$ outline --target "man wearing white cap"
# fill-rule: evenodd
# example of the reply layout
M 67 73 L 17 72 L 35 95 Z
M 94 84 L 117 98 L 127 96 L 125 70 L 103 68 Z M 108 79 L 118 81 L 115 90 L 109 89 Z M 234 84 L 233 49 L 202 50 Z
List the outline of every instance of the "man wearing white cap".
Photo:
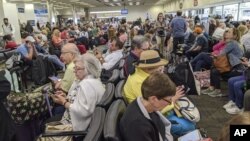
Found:
M 65 66 L 59 59 L 56 55 L 47 55 L 39 53 L 40 54 L 38 54 L 34 43 L 36 42 L 34 38 L 31 36 L 29 36 L 25 38 L 25 43 L 19 46 L 16 51 L 17 52 L 21 54 L 23 60 L 24 59 L 29 65 L 29 61 L 31 64 L 30 60 L 31 62 L 34 56 L 35 57 L 38 55 L 45 57 L 48 57 L 48 60 L 55 64 L 59 69 L 64 69 Z
M 22 59 L 24 59 L 28 61 L 31 61 L 33 57 L 37 55 L 35 49 L 34 45 L 35 41 L 33 37 L 31 36 L 29 36 L 25 38 L 25 43 L 20 45 L 17 49 L 16 52 L 20 53 L 22 57 Z

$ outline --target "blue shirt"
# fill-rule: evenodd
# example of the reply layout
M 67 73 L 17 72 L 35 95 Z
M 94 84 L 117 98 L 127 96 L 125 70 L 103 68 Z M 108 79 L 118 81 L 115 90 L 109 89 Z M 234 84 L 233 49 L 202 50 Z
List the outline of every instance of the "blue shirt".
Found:
M 187 27 L 185 19 L 179 16 L 175 17 L 172 21 L 170 25 L 171 25 L 173 37 L 175 38 L 176 37 L 184 37 L 185 35 L 185 34 Z
M 229 61 L 232 67 L 233 67 L 241 63 L 240 57 L 241 59 L 243 56 L 243 52 L 240 47 L 238 42 L 236 41 L 231 41 L 227 43 L 225 48 L 222 51 L 220 55 L 228 54 Z
M 16 50 L 16 52 L 21 54 L 22 59 L 23 59 L 27 56 L 28 56 L 29 51 L 28 47 L 24 44 L 21 44 Z

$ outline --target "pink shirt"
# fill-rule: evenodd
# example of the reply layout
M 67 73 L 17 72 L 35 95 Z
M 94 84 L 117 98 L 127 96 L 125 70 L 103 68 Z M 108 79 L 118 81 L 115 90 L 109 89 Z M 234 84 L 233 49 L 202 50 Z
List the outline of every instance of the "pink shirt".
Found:
M 220 41 L 220 42 L 213 46 L 213 50 L 212 54 L 216 55 L 216 56 L 220 54 L 220 53 L 225 47 L 225 42 L 224 41 Z

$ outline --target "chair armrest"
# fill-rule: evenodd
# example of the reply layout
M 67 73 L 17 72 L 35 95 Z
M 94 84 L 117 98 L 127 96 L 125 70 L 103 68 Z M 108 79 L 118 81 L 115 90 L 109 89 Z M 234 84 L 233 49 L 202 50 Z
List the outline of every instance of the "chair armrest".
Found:
M 43 137 L 51 137 L 66 136 L 86 136 L 88 132 L 86 131 L 60 131 L 62 132 L 58 131 L 60 132 L 43 133 L 42 136 Z

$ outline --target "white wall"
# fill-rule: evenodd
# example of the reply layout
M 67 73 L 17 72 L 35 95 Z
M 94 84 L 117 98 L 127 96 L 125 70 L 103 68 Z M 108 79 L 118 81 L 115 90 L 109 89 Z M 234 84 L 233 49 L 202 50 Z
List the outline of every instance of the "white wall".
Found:
M 126 6 L 126 9 L 128 9 L 128 15 L 125 15 L 128 21 L 133 21 L 139 18 L 140 17 L 143 19 L 141 20 L 145 20 L 146 16 L 147 18 L 147 12 L 152 19 L 156 19 L 159 12 L 164 12 L 163 7 L 163 5 L 152 6 L 150 5 L 143 5 L 141 6 Z M 123 9 L 123 7 L 96 7 L 94 8 L 89 8 L 90 12 L 97 11 L 114 11 Z
M 217 6 L 222 5 L 235 3 L 242 2 L 242 0 L 198 0 L 198 6 L 194 7 L 193 4 L 193 0 L 182 0 L 183 4 L 183 8 L 184 10 L 189 9 L 195 9 L 207 7 Z M 181 1 L 171 1 L 167 3 L 164 6 L 164 10 L 167 12 L 172 12 L 176 11 L 180 9 L 179 6 L 179 5 Z M 247 1 L 249 0 L 244 0 Z
M 17 43 L 21 43 L 20 27 L 19 24 L 18 20 L 18 16 L 17 13 L 18 13 L 17 9 L 16 4 L 7 3 L 3 3 L 4 17 L 7 17 L 9 20 L 9 22 L 15 29 L 14 37 Z M 0 8 L 2 8 L 1 6 Z
M 144 5 L 142 6 L 126 6 L 126 9 L 128 9 L 128 15 L 125 15 L 128 21 L 132 21 L 135 20 L 140 17 L 143 19 L 141 20 L 145 20 L 147 13 L 155 20 L 159 12 L 164 12 L 163 9 L 163 5 L 156 6 Z M 93 8 L 89 8 L 90 13 L 91 12 L 96 11 L 119 11 L 124 8 L 122 7 L 97 7 Z M 72 9 L 70 8 L 68 9 L 56 10 L 58 11 L 60 15 L 72 15 L 73 18 Z M 77 15 L 84 15 L 83 12 L 84 10 L 80 8 Z M 120 15 L 119 12 L 118 14 Z
M 18 19 L 19 19 L 21 23 L 27 23 L 27 20 L 35 20 L 34 5 L 32 4 L 19 4 L 18 3 L 17 8 L 24 8 L 24 13 L 18 13 Z

